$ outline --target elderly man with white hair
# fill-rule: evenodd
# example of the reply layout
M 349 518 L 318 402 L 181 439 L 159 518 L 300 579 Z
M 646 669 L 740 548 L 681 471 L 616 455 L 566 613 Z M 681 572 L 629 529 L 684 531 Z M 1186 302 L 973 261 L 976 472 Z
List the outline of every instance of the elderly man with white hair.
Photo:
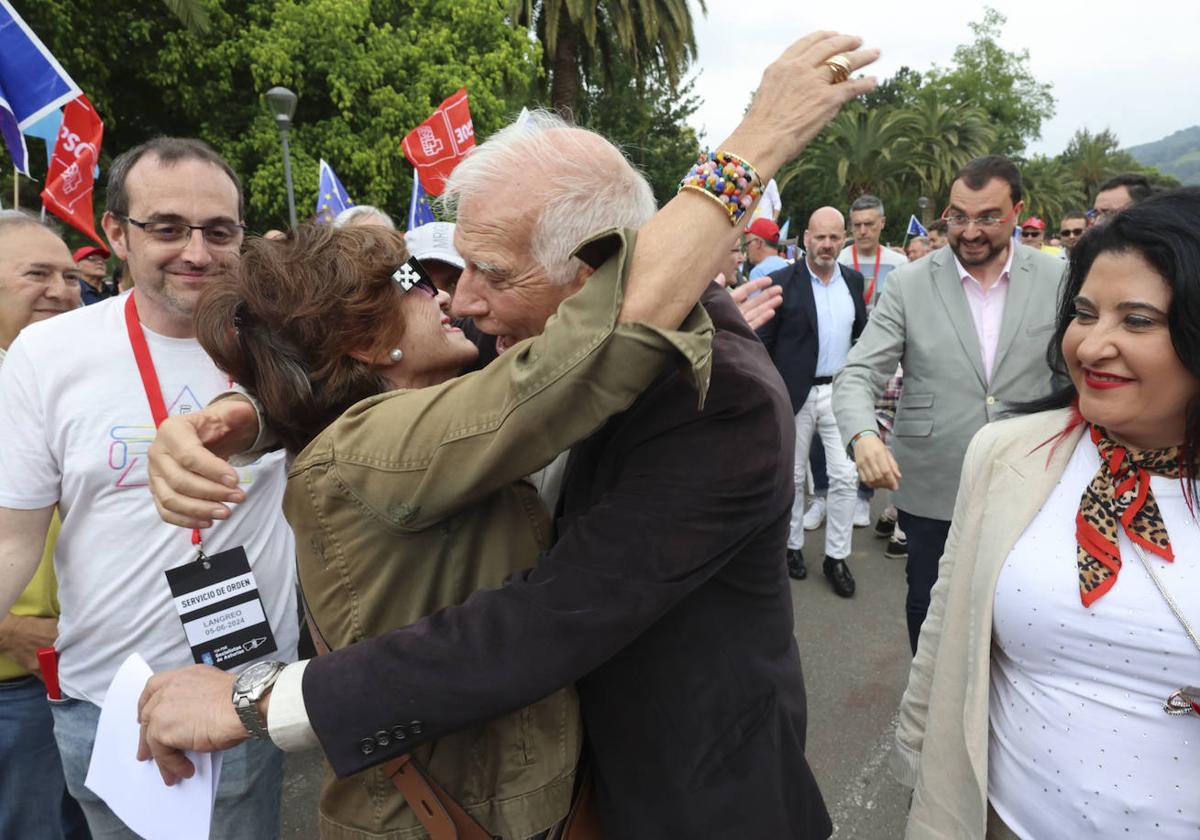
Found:
M 573 682 L 578 688 L 599 820 L 604 836 L 626 840 L 672 837 L 827 838 L 832 826 L 804 754 L 807 711 L 784 558 L 792 496 L 793 416 L 785 389 L 764 348 L 723 289 L 711 284 L 701 301 L 714 327 L 710 375 L 698 391 L 682 370 L 662 376 L 625 411 L 571 450 L 561 490 L 546 502 L 556 511 L 556 541 L 531 570 L 411 625 L 287 668 L 257 703 L 272 739 L 286 749 L 320 745 L 338 775 L 348 775 L 399 757 L 444 734 L 501 715 Z M 756 167 L 759 185 L 802 149 L 847 100 L 873 87 L 873 79 L 847 80 L 848 72 L 875 59 L 857 38 L 818 32 L 796 43 L 768 71 L 742 124 L 718 151 L 702 154 L 677 197 L 657 214 L 647 181 L 603 137 L 544 116 L 492 136 L 455 170 L 446 189 L 458 215 L 454 242 L 465 263 L 452 306 L 455 315 L 472 318 L 494 352 L 527 353 L 559 306 L 616 254 L 630 254 L 629 272 L 679 277 L 679 292 L 712 275 L 737 234 L 725 224 L 753 206 L 747 191 Z M 179 749 L 215 749 L 248 737 L 230 703 L 228 676 L 192 667 L 152 679 L 142 697 L 146 742 L 168 775 L 187 770 Z M 195 430 L 205 417 L 164 426 L 155 445 L 155 470 L 172 491 L 159 501 L 169 521 L 187 521 L 232 498 L 217 482 L 229 468 L 197 446 Z M 193 467 L 209 481 L 173 480 L 181 465 Z M 725 193 L 706 177 L 717 170 L 733 186 Z M 252 440 L 256 429 L 237 428 L 230 438 Z M 537 160 L 536 176 L 513 184 Z

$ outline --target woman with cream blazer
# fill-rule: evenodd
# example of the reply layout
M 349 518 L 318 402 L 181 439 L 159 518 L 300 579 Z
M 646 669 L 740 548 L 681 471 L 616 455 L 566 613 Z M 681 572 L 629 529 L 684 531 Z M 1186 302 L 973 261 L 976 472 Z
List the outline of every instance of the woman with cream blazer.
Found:
M 899 781 L 915 790 L 906 838 L 1005 838 L 1014 836 L 989 811 L 987 796 L 989 733 L 989 692 L 994 592 L 999 573 L 1014 544 L 1035 516 L 1058 481 L 1087 425 L 1080 423 L 1055 444 L 1054 440 L 1071 421 L 1071 410 L 1065 409 L 1024 416 L 987 425 L 973 438 L 966 455 L 949 537 L 901 707 L 895 746 L 890 757 L 890 770 Z
M 1075 512 L 1059 509 L 1079 496 L 1080 465 L 1098 457 L 1077 412 L 1062 408 L 1002 421 L 982 428 L 968 448 L 951 529 L 901 708 L 890 770 L 915 791 L 905 837 L 914 840 L 1004 840 L 1017 837 L 1110 836 L 1167 837 L 1196 822 L 1196 809 L 1179 800 L 1195 767 L 1195 717 L 1167 717 L 1160 706 L 1174 687 L 1197 683 L 1197 654 L 1126 541 L 1119 585 L 1089 609 L 1070 597 L 1064 613 L 1046 613 L 1055 588 L 1078 587 L 1078 573 L 1047 536 L 1075 530 Z M 1152 559 L 1165 588 L 1173 593 L 1194 623 L 1197 611 L 1186 584 L 1197 548 L 1195 516 L 1184 507 L 1179 479 L 1151 478 L 1178 556 L 1175 564 Z M 1003 804 L 1061 827 L 1057 830 L 1008 827 L 996 812 Z M 1054 714 L 1049 722 L 1030 713 L 1031 700 Z M 1017 678 L 1024 682 L 1025 702 L 1011 703 Z M 989 803 L 989 773 L 993 790 L 1008 799 Z M 1074 831 L 1063 833 L 1062 820 L 1077 820 Z M 1029 640 L 1030 648 L 1018 650 L 1017 639 Z

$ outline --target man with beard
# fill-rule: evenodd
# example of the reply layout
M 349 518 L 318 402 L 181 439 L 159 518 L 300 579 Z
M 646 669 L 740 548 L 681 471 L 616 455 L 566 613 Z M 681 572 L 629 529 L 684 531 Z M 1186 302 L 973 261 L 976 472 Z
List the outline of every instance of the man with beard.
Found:
M 844 440 L 865 484 L 897 490 L 894 499 L 908 543 L 906 608 L 910 641 L 914 652 L 949 529 L 963 460 L 970 439 L 985 424 L 1000 417 L 1011 405 L 1049 395 L 1054 377 L 1046 362 L 1046 347 L 1053 330 L 1059 288 L 1067 263 L 1033 249 L 1013 247 L 1013 230 L 1023 205 L 1021 174 L 1007 157 L 985 156 L 969 162 L 953 181 L 945 217 L 950 247 L 893 272 L 868 324 L 834 384 L 834 411 Z M 893 430 L 893 455 L 879 438 L 873 406 L 901 361 L 905 378 Z
M 850 553 L 857 485 L 854 468 L 843 449 L 832 407 L 832 377 L 842 368 L 852 344 L 865 327 L 864 275 L 837 262 L 845 227 L 845 217 L 834 207 L 822 207 L 813 213 L 804 234 L 805 259 L 769 275 L 782 290 L 782 304 L 776 316 L 758 332 L 787 387 L 796 422 L 795 491 L 787 545 L 788 575 L 797 580 L 808 576 L 803 558 L 805 497 L 810 444 L 818 437 L 825 453 L 829 484 L 823 570 L 839 597 L 852 597 L 856 584 L 845 562 Z

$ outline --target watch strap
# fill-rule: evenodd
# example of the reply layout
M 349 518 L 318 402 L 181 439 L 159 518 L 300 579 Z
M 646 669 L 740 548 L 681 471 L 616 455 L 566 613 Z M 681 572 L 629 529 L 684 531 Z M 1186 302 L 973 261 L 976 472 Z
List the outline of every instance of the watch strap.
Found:
M 251 736 L 261 740 L 270 740 L 269 730 L 267 722 L 259 710 L 258 702 L 268 690 L 272 688 L 285 666 L 284 662 L 273 662 L 274 670 L 258 684 L 248 689 L 240 689 L 235 681 L 232 699 L 235 710 L 241 722 Z

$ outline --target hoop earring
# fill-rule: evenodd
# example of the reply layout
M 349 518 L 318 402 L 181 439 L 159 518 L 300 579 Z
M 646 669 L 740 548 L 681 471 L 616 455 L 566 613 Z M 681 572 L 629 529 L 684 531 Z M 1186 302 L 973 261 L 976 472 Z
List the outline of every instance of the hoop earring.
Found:
M 402 360 L 404 355 L 402 350 L 399 348 L 394 348 L 388 352 L 389 357 L 393 362 L 397 363 Z

